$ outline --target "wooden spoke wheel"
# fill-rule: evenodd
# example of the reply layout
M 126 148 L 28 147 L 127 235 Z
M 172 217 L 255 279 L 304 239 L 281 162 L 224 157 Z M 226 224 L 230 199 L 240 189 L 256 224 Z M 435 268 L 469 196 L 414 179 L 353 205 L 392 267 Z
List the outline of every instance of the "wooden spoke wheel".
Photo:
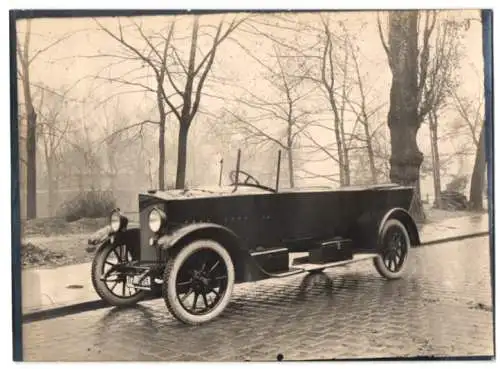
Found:
M 230 256 L 226 249 L 215 241 L 209 240 L 198 240 L 182 248 L 178 254 L 168 261 L 165 269 L 163 294 L 166 305 L 172 315 L 182 322 L 195 325 L 207 322 L 220 315 L 229 302 L 233 289 L 235 277 L 234 266 Z
M 375 258 L 374 263 L 376 269 L 380 275 L 388 279 L 397 279 L 401 278 L 405 271 L 408 261 L 411 244 L 408 232 L 405 226 L 399 221 L 395 219 L 389 219 L 384 225 L 381 236 L 381 241 L 379 256 Z
M 132 277 L 131 275 L 126 273 L 125 266 L 132 262 L 133 258 L 132 254 L 126 245 L 120 245 L 107 243 L 98 250 L 93 260 L 91 277 L 94 288 L 99 296 L 104 300 L 114 306 L 128 306 L 133 305 L 144 298 L 146 291 L 137 289 L 128 285 L 128 279 Z

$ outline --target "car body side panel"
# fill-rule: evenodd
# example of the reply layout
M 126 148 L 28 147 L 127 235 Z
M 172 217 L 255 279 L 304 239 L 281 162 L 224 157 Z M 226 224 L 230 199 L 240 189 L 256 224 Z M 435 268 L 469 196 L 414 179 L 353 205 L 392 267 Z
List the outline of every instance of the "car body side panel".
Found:
M 204 222 L 217 224 L 227 228 L 238 235 L 245 248 L 249 249 L 257 245 L 267 245 L 280 244 L 280 229 L 279 225 L 281 216 L 278 206 L 278 196 L 274 194 L 256 195 L 194 199 L 186 201 L 167 201 L 167 211 L 170 227 L 176 228 L 181 225 L 196 222 Z
M 244 248 L 250 250 L 258 247 L 271 248 L 285 245 L 294 251 L 301 251 L 314 241 L 339 236 L 354 239 L 359 228 L 354 225 L 372 222 L 371 218 L 378 219 L 389 210 L 396 207 L 407 209 L 411 200 L 412 190 L 404 188 L 400 189 L 392 188 L 384 190 L 299 192 L 199 198 L 166 201 L 166 209 L 169 231 L 188 224 L 201 222 L 218 224 L 229 229 L 238 236 Z M 148 220 L 142 216 L 146 211 L 141 211 L 141 222 Z M 362 243 L 354 243 L 360 247 Z M 363 217 L 368 219 L 360 222 Z

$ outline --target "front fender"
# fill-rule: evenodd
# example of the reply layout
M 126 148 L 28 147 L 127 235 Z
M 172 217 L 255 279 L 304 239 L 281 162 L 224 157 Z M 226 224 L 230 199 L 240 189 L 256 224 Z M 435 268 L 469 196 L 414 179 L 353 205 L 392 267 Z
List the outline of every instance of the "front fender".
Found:
M 229 253 L 233 261 L 235 267 L 236 279 L 238 282 L 255 280 L 259 278 L 260 273 L 256 267 L 254 261 L 249 252 L 244 246 L 240 238 L 231 230 L 221 225 L 210 223 L 195 223 L 179 227 L 170 233 L 159 238 L 157 242 L 159 247 L 173 254 L 183 246 L 194 240 L 201 239 L 211 239 L 221 244 Z
M 138 226 L 134 225 L 116 233 L 111 230 L 110 226 L 103 227 L 90 236 L 88 240 L 89 245 L 87 248 L 87 252 L 92 252 L 99 248 L 96 246 L 101 246 L 109 242 L 115 243 L 123 245 L 124 244 L 128 246 L 128 248 L 134 257 L 138 257 L 140 250 L 140 230 Z
M 192 239 L 193 238 L 210 237 L 214 236 L 218 238 L 222 237 L 232 245 L 240 248 L 240 241 L 237 235 L 231 230 L 221 225 L 210 223 L 192 223 L 194 224 L 189 224 L 176 229 L 170 233 L 164 235 L 158 239 L 157 244 L 163 249 L 169 249 L 181 243 Z
M 106 226 L 98 230 L 91 235 L 90 236 L 88 240 L 88 244 L 94 246 L 102 244 L 109 240 L 113 233 L 109 224 Z

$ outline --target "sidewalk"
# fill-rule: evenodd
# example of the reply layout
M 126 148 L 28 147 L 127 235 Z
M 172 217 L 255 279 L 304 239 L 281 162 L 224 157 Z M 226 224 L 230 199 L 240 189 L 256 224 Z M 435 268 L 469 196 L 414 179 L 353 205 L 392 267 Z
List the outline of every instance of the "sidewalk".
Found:
M 426 224 L 422 225 L 419 230 L 422 245 L 438 243 L 448 239 L 457 239 L 464 238 L 470 235 L 474 235 L 490 231 L 489 230 L 489 217 L 487 213 L 479 213 L 481 214 L 470 215 L 461 217 L 446 219 L 439 222 Z
M 89 301 L 98 300 L 99 298 L 93 288 L 90 277 L 91 269 L 91 263 L 85 263 L 50 269 L 30 269 L 22 272 L 22 298 L 23 314 L 31 313 L 36 311 L 76 304 Z
M 84 263 L 52 269 L 30 269 L 22 272 L 22 285 L 23 292 L 22 296 L 23 314 L 26 314 L 99 300 L 98 295 L 94 291 L 90 277 L 91 263 Z M 438 223 L 426 224 L 419 229 L 422 244 L 431 244 L 445 242 L 449 239 L 465 238 L 470 235 L 478 235 L 489 230 L 489 224 L 488 214 L 478 214 L 471 216 L 466 216 L 458 218 L 447 219 Z

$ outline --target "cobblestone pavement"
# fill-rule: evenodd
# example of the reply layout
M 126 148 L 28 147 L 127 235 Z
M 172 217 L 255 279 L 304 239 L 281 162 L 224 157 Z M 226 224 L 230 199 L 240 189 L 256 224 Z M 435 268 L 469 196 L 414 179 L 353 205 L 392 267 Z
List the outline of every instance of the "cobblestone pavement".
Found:
M 209 361 L 276 360 L 278 353 L 284 355 L 284 360 L 431 356 L 493 355 L 493 336 L 489 246 L 487 236 L 458 242 L 414 249 L 412 254 L 413 260 L 405 280 L 387 281 L 378 276 L 371 262 L 363 262 L 343 268 L 332 269 L 323 274 L 291 277 L 246 284 L 237 286 L 231 303 L 223 314 L 216 320 L 200 327 L 192 327 L 181 324 L 171 317 L 161 299 L 142 303 L 136 308 L 124 310 L 104 309 L 23 325 L 24 345 L 24 359 L 30 361 L 93 361 L 118 360 Z

